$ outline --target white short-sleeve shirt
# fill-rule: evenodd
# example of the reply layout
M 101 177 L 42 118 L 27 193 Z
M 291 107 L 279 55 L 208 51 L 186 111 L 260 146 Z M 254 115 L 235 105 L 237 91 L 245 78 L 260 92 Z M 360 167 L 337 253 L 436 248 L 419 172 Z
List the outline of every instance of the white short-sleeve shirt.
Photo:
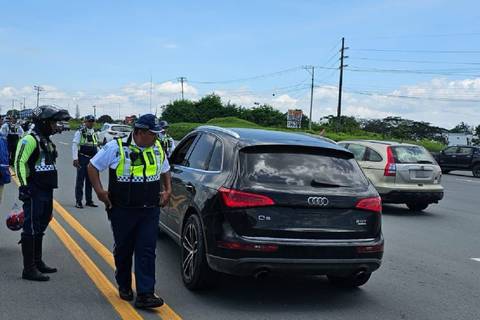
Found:
M 120 155 L 118 143 L 116 140 L 112 140 L 102 147 L 90 161 L 90 162 L 97 170 L 102 171 L 108 168 L 115 169 L 117 168 L 120 161 Z M 161 172 L 162 174 L 167 172 L 171 169 L 167 158 L 165 157 L 162 167 Z M 134 139 L 132 138 L 131 144 L 135 145 Z M 142 150 L 146 148 L 138 147 Z

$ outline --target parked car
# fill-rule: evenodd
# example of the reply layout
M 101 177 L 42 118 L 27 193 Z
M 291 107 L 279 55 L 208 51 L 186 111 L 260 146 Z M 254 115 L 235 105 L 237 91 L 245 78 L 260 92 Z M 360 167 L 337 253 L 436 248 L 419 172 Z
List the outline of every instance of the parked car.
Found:
M 450 146 L 443 150 L 439 153 L 433 155 L 440 166 L 443 173 L 448 173 L 453 170 L 468 171 L 472 171 L 472 174 L 476 177 L 480 177 L 480 147 L 476 146 Z
M 442 175 L 441 170 L 437 163 L 430 153 L 423 147 L 416 145 L 403 143 L 368 140 L 357 140 L 353 141 L 343 141 L 338 144 L 351 151 L 367 176 L 375 186 L 381 197 L 384 203 L 393 203 L 406 204 L 409 209 L 413 211 L 421 211 L 425 209 L 432 203 L 437 203 L 444 197 L 444 190 L 441 184 L 441 179 Z
M 117 124 L 105 123 L 102 127 L 98 133 L 98 137 L 99 141 L 103 144 L 105 144 L 114 139 L 119 138 L 123 138 L 121 139 L 128 137 L 128 136 L 132 130 L 131 126 L 121 124 Z
M 369 280 L 371 273 L 380 267 L 384 242 L 381 230 L 381 202 L 378 193 L 365 176 L 351 153 L 343 148 L 322 139 L 299 134 L 253 129 L 227 129 L 203 125 L 183 138 L 170 157 L 172 180 L 172 195 L 169 204 L 161 209 L 160 230 L 169 235 L 180 245 L 182 263 L 180 269 L 185 286 L 192 290 L 211 285 L 217 278 L 217 272 L 239 275 L 262 276 L 271 273 L 327 275 L 332 283 L 344 286 L 361 286 Z

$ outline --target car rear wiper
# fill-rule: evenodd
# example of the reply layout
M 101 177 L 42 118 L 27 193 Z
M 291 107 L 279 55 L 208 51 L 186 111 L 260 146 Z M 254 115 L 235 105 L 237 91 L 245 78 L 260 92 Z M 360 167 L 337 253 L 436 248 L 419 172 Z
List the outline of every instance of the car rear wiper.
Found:
M 331 183 L 324 182 L 318 181 L 314 179 L 310 183 L 312 187 L 347 187 L 349 186 L 335 184 Z
M 416 162 L 419 164 L 433 164 L 433 162 L 429 160 L 420 160 Z

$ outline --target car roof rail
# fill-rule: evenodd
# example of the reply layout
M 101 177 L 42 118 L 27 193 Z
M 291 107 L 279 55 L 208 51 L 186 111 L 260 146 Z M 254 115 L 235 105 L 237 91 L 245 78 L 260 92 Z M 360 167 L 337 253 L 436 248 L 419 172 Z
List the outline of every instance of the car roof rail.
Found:
M 226 128 L 214 126 L 204 125 L 205 126 L 200 126 L 196 129 L 204 129 L 218 131 L 229 135 L 237 139 L 241 138 L 240 137 L 240 135 L 234 131 Z

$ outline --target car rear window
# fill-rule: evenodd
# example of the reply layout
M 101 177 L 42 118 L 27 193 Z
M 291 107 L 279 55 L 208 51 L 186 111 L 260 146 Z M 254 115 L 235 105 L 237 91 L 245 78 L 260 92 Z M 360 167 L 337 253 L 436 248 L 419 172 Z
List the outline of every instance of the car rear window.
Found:
M 128 132 L 132 131 L 132 128 L 131 128 L 127 126 L 112 126 L 111 130 L 113 131 L 122 132 Z
M 247 148 L 240 151 L 240 178 L 242 181 L 242 186 L 252 187 L 260 185 L 267 185 L 301 187 L 327 188 L 344 187 L 364 187 L 369 184 L 355 160 L 350 156 L 339 153 L 329 154 L 329 152 L 319 148 L 303 148 L 277 147 L 267 147 Z
M 418 146 L 392 146 L 393 155 L 396 163 L 435 163 L 435 161 L 429 152 L 425 148 Z

